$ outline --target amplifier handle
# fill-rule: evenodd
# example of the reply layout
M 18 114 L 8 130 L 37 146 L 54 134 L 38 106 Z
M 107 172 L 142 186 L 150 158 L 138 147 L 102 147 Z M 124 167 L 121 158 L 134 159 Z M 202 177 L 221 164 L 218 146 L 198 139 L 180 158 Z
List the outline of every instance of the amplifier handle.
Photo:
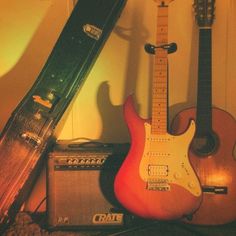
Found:
M 86 141 L 88 142 L 76 143 L 72 143 L 68 144 L 68 147 L 71 148 L 88 148 L 86 147 L 95 148 L 104 148 L 109 147 L 112 145 L 110 144 L 104 143 L 96 141 Z

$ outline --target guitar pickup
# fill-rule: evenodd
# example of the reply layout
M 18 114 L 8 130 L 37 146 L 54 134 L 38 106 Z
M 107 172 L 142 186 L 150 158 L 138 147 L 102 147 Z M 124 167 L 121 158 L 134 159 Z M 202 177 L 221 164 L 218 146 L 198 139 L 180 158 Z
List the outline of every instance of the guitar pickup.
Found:
M 204 193 L 215 194 L 227 194 L 228 192 L 228 188 L 224 186 L 202 186 L 202 190 Z
M 148 175 L 151 176 L 168 176 L 168 165 L 148 165 Z

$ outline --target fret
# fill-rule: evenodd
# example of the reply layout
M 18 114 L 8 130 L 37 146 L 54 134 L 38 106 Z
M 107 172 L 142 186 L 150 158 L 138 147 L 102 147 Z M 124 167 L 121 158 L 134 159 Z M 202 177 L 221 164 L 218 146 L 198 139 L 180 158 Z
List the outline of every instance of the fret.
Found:
M 153 81 L 153 85 L 156 86 L 154 85 L 158 85 L 159 88 L 166 88 L 166 82 L 164 81 Z
M 167 66 L 167 59 L 165 55 L 162 59 L 161 57 L 156 58 L 155 63 L 158 64 L 163 65 L 161 64 L 166 64 Z
M 156 122 L 155 125 L 151 125 L 156 128 L 159 127 L 163 129 L 164 129 L 164 127 L 167 123 L 168 122 L 163 122 L 159 121 L 161 122 Z
M 167 55 L 166 51 L 161 48 L 157 48 L 156 51 L 157 53 L 155 54 L 158 54 L 158 59 L 163 59 L 161 58 L 165 59 L 166 57 L 166 53 Z M 165 39 L 163 38 L 165 37 L 161 37 L 161 40 Z M 164 43 L 167 43 L 165 40 Z M 156 42 L 158 42 L 157 40 Z M 158 43 L 157 44 L 158 46 Z
M 162 103 L 166 102 L 164 103 L 168 103 L 164 100 L 167 100 L 164 98 L 158 98 L 158 103 L 156 100 L 156 104 L 159 104 L 160 102 Z M 155 107 L 155 103 L 154 101 L 152 107 Z
M 152 123 L 152 126 L 161 126 L 159 125 L 164 124 L 164 125 L 168 122 L 164 121 L 162 121 L 164 120 L 160 118 L 164 117 L 163 118 L 166 116 L 162 114 L 158 114 L 159 121 L 157 118 L 157 123 L 156 121 L 153 125 Z
M 164 116 L 166 111 L 164 110 L 158 109 L 154 111 L 154 114 L 161 116 L 162 114 Z M 164 123 L 167 121 L 161 121 L 160 122 Z M 158 118 L 157 121 L 158 123 Z
M 167 75 L 167 64 L 164 64 L 154 63 L 154 70 L 153 68 L 154 74 L 154 79 L 160 75 L 165 76 Z
M 155 104 L 157 105 L 153 107 L 154 110 L 160 108 L 165 108 L 166 107 L 166 103 L 157 103 L 159 104 Z
M 164 6 L 158 6 L 159 10 L 158 8 L 158 16 L 156 17 L 161 18 L 167 18 L 168 14 L 168 10 L 167 6 L 162 7 Z
M 161 103 L 160 99 L 158 99 L 158 103 L 153 104 L 153 108 L 158 107 L 165 107 L 165 106 L 167 102 L 165 101 L 164 103 L 164 99 Z
M 154 68 L 155 74 L 156 76 L 161 75 L 163 76 L 164 74 L 166 76 L 167 75 L 166 66 L 167 65 L 163 65 L 155 64 L 156 67 Z
M 164 88 L 153 88 L 153 92 L 164 95 L 165 94 L 167 94 L 167 90 Z
M 166 111 L 161 111 L 163 112 L 158 111 L 154 111 L 153 114 L 153 118 L 155 118 L 155 120 L 154 124 L 152 122 L 152 125 L 155 125 L 157 123 L 158 123 L 162 122 L 160 123 L 166 123 L 164 120 L 166 116 Z M 161 121 L 159 122 L 158 121 L 158 119 L 161 119 Z
M 166 132 L 165 127 L 163 127 L 167 124 L 161 124 L 153 126 L 152 125 L 152 129 L 160 134 L 162 131 L 162 133 Z
M 162 97 L 167 95 L 167 93 L 163 91 L 159 92 L 157 91 L 159 90 L 153 89 L 153 95 L 156 95 L 152 98 L 155 99 L 161 96 Z
M 153 105 L 154 107 L 156 101 L 156 104 L 160 103 L 158 102 L 161 101 L 161 98 L 163 102 L 167 97 L 167 96 L 162 95 L 164 96 L 158 95 L 153 99 L 154 104 Z M 166 103 L 167 105 L 167 102 Z
M 153 84 L 155 87 L 155 85 L 159 86 L 157 85 L 162 85 L 162 87 L 166 87 L 163 85 L 166 85 L 167 72 L 165 71 L 159 71 L 155 73 L 155 70 L 154 72 Z
M 159 26 L 158 24 L 156 30 L 158 31 L 156 31 L 158 35 L 163 33 L 167 34 L 168 32 L 168 27 L 166 23 L 165 23 L 162 25 L 160 25 L 160 23 L 161 19 L 159 18 L 158 17 L 159 22 Z
M 154 69 L 154 80 L 157 80 L 158 82 L 158 79 L 165 78 L 167 77 L 167 71 L 166 71 L 162 69 L 163 70 Z
M 168 18 L 167 16 L 159 16 L 157 17 L 158 21 L 157 28 L 167 28 L 167 24 Z M 162 10 L 161 11 L 159 7 L 159 12 L 163 11 Z
M 156 97 L 157 96 L 162 95 L 162 96 L 167 95 L 167 93 L 166 89 L 162 88 L 161 89 L 157 87 L 156 89 L 155 87 L 152 89 L 153 95 L 157 95 L 154 97 L 153 96 L 154 100 Z
M 158 40 L 156 41 L 156 45 L 160 45 L 168 43 L 167 42 L 167 37 L 163 37 L 163 36 Z M 163 50 L 164 49 L 159 49 L 155 51 L 158 52 L 159 50 Z
M 166 86 L 160 86 L 158 85 L 163 85 L 164 83 L 165 82 L 161 83 L 158 82 L 157 84 L 153 86 L 152 91 L 153 95 L 157 94 L 158 93 L 162 94 L 160 93 L 166 93 L 165 90 L 167 89 Z M 153 98 L 155 98 L 154 96 Z
M 155 66 L 154 71 L 158 71 L 159 70 L 160 71 L 167 72 L 166 68 L 167 70 L 167 63 L 164 63 L 160 64 L 157 62 L 154 63 Z M 163 58 L 163 59 L 167 57 L 167 56 L 166 54 Z M 163 48 L 162 50 L 164 50 Z
M 155 66 L 154 71 L 160 74 L 161 72 L 166 73 L 165 76 L 167 74 L 166 67 L 166 65 L 165 64 L 161 64 L 155 63 L 156 68 Z
M 158 77 L 158 81 L 154 83 L 153 84 L 154 89 L 155 88 L 166 89 L 167 87 L 166 88 L 165 78 L 164 77 L 160 77 L 159 79 Z
M 166 99 L 167 96 L 163 94 L 164 95 L 158 95 L 160 94 L 156 95 L 153 101 L 155 102 L 156 100 L 158 102 L 159 99 Z
M 154 134 L 155 133 L 159 133 L 164 134 L 166 132 L 165 128 L 162 129 L 161 127 L 157 126 L 158 127 L 153 127 L 152 129 Z
M 160 49 L 158 49 L 160 48 L 156 49 L 157 53 L 159 53 L 158 59 L 157 57 L 154 63 L 154 64 L 163 65 L 167 65 L 167 62 L 166 53 L 163 52 L 163 50 L 162 48 L 160 52 Z
M 157 124 L 161 124 L 159 123 L 166 124 L 166 121 L 162 120 L 165 118 L 165 110 L 164 112 L 160 112 L 160 110 L 158 113 L 158 111 L 154 113 L 155 115 L 156 121 L 154 125 Z M 160 119 L 160 121 L 157 120 Z
M 164 77 L 159 77 L 157 81 L 154 83 L 153 84 L 154 87 L 163 88 L 163 89 L 167 87 L 165 85 L 166 77 L 167 76 L 162 76 Z
M 155 107 L 153 110 L 153 114 L 156 114 L 158 112 L 165 112 L 165 107 L 164 106 L 162 107 Z M 166 104 L 165 105 L 166 107 Z M 158 119 L 159 119 L 159 118 L 158 117 Z
M 163 113 L 159 112 L 154 113 L 156 114 L 156 121 L 154 125 L 157 124 L 164 123 L 165 125 L 166 122 L 162 120 L 165 118 L 165 114 L 166 113 L 162 112 Z M 159 123 L 157 120 L 157 118 L 160 118 L 161 120 Z
M 160 37 L 156 40 L 157 44 L 158 46 L 158 44 L 167 42 L 167 34 L 162 34 L 157 36 Z M 160 51 L 163 49 L 158 49 Z
M 159 128 L 163 130 L 165 130 L 165 125 L 167 125 L 167 122 L 157 122 L 153 125 L 152 126 L 152 127 L 158 129 Z

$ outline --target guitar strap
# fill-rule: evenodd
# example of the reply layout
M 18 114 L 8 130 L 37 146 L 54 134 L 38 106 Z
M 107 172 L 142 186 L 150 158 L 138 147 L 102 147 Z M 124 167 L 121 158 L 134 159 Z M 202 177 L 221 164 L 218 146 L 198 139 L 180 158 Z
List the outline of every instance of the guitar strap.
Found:
M 53 132 L 55 127 L 77 91 L 78 91 L 99 54 L 104 44 L 112 30 L 125 4 L 126 0 L 79 0 L 67 22 L 46 63 L 38 77 L 30 90 L 19 104 L 12 114 L 5 127 L 1 135 L 0 146 L 0 228 L 2 228 L 13 219 L 28 195 L 36 178 L 44 159 L 43 155 L 53 141 Z

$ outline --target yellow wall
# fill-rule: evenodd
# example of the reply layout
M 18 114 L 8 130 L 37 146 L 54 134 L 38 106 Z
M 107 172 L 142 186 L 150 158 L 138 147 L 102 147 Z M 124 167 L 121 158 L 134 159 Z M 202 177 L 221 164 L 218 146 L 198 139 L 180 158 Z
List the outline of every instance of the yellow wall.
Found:
M 128 132 L 122 116 L 122 105 L 127 95 L 134 92 L 139 113 L 142 117 L 148 117 L 150 113 L 150 81 L 152 74 L 152 57 L 144 52 L 143 45 L 147 42 L 155 43 L 156 11 L 156 1 L 128 0 L 124 11 L 81 90 L 68 110 L 59 125 L 60 129 L 58 135 L 58 139 L 68 139 L 81 138 L 96 139 L 107 142 L 123 142 L 129 140 Z M 2 98 L 0 102 L 0 128 L 2 129 L 14 108 L 34 82 L 54 44 L 65 22 L 69 15 L 75 1 L 71 0 L 38 0 L 34 1 L 26 0 L 19 1 L 15 0 L 1 0 L 0 41 L 0 93 Z M 193 15 L 192 0 L 175 0 L 169 6 L 169 40 L 178 43 L 178 51 L 169 56 L 170 88 L 169 86 L 170 119 L 180 110 L 186 107 L 194 105 L 196 100 L 196 83 L 198 43 L 198 29 Z M 236 100 L 234 96 L 236 88 L 236 70 L 234 64 L 236 53 L 235 39 L 236 35 L 236 3 L 232 0 L 217 0 L 216 4 L 215 19 L 213 26 L 213 104 L 226 110 L 236 117 Z
M 58 139 L 70 139 L 81 138 L 94 139 L 106 142 L 125 142 L 129 140 L 128 131 L 122 115 L 122 105 L 129 94 L 134 93 L 139 113 L 141 117 L 148 117 L 150 113 L 150 81 L 152 74 L 152 57 L 144 52 L 143 45 L 147 42 L 155 43 L 156 13 L 157 15 L 156 2 L 151 0 L 129 0 L 118 22 L 81 90 L 59 124 Z M 30 88 L 44 64 L 73 6 L 74 0 L 1 0 L 0 19 L 0 129 L 3 128 L 12 111 Z M 169 88 L 170 120 L 179 110 L 195 105 L 196 94 L 198 40 L 198 30 L 194 17 L 191 0 L 175 0 L 169 5 L 169 41 L 175 41 L 178 45 L 178 51 L 169 56 Z M 236 118 L 236 69 L 235 65 L 236 49 L 236 0 L 217 0 L 215 13 L 216 17 L 213 26 L 213 104 L 229 112 Z

